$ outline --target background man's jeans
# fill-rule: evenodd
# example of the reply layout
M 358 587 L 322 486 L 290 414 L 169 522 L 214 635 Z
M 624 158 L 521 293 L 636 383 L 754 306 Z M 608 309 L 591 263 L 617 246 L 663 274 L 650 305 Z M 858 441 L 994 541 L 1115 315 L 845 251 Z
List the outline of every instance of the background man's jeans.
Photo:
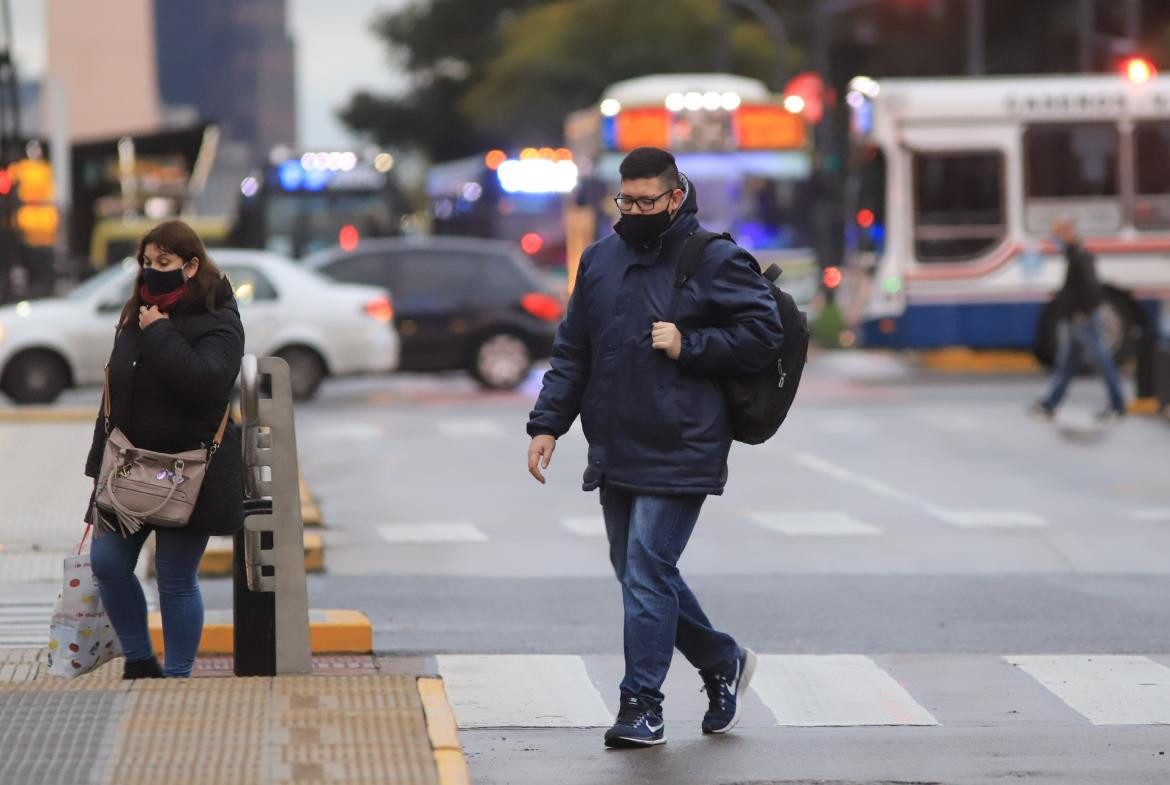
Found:
M 1077 319 L 1063 320 L 1057 325 L 1058 345 L 1054 376 L 1048 392 L 1042 401 L 1042 405 L 1050 411 L 1055 409 L 1063 399 L 1071 382 L 1077 371 L 1080 352 L 1074 350 L 1083 347 L 1091 352 L 1103 374 L 1108 391 L 1110 406 L 1116 411 L 1124 411 L 1125 403 L 1119 375 L 1109 350 L 1105 343 L 1099 314 L 1095 312 L 1089 316 Z
M 156 531 L 156 551 L 155 558 L 165 645 L 165 674 L 169 677 L 185 677 L 191 674 L 203 629 L 204 607 L 198 581 L 198 567 L 209 540 L 208 536 L 163 529 Z M 108 532 L 91 542 L 91 562 L 105 608 L 128 660 L 144 660 L 154 656 L 148 631 L 146 598 L 134 570 L 140 551 L 151 530 L 143 529 L 128 537 Z
M 663 701 L 661 690 L 676 646 L 697 669 L 714 669 L 741 655 L 733 637 L 713 629 L 695 597 L 682 578 L 676 566 L 696 524 L 705 496 L 662 496 L 640 495 L 602 486 L 601 498 L 613 567 L 622 587 L 625 614 L 624 631 L 625 674 L 620 689 L 659 704 Z

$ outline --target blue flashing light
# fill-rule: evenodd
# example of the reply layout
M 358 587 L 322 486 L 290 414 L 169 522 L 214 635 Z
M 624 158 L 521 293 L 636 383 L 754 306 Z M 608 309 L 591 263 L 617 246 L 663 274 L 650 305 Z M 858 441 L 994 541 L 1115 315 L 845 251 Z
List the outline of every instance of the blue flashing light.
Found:
M 305 180 L 306 172 L 299 160 L 286 160 L 279 165 L 277 172 L 280 183 L 282 188 L 287 191 L 294 191 L 300 189 Z
M 617 150 L 616 127 L 616 117 L 609 116 L 602 118 L 601 129 L 601 139 L 603 148 L 609 150 Z
M 306 172 L 302 188 L 308 191 L 317 192 L 325 189 L 333 177 L 333 173 L 327 170 L 315 169 Z
M 878 251 L 884 249 L 885 237 L 886 232 L 883 224 L 879 222 L 875 222 L 869 229 L 869 237 Z

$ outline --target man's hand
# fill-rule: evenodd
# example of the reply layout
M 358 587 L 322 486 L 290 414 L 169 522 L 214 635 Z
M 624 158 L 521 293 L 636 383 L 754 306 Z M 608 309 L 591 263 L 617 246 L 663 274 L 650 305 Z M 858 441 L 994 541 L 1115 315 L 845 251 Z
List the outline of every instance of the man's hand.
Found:
M 532 438 L 528 452 L 528 468 L 533 477 L 542 484 L 546 482 L 541 470 L 548 468 L 556 445 L 556 440 L 553 436 L 546 434 L 540 434 Z
M 161 319 L 166 319 L 170 317 L 160 312 L 157 306 L 140 306 L 139 319 L 140 329 L 144 330 L 152 324 Z
M 654 322 L 652 326 L 652 349 L 663 350 L 671 360 L 677 360 L 680 356 L 682 344 L 682 335 L 675 324 L 666 322 Z

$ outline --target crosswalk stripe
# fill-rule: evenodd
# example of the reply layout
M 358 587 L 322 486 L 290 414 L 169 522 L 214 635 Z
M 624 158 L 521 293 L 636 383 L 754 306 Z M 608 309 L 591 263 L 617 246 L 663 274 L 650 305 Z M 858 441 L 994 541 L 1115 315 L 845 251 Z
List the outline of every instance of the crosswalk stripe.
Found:
M 444 437 L 453 438 L 496 438 L 505 436 L 505 430 L 502 424 L 494 420 L 481 418 L 464 418 L 460 419 L 441 419 L 437 421 L 438 430 Z
M 583 537 L 594 537 L 605 538 L 607 535 L 603 516 L 570 516 L 562 518 L 561 522 L 563 527 L 574 534 Z
M 1170 507 L 1166 508 L 1158 508 L 1134 510 L 1130 512 L 1131 519 L 1144 522 L 1170 522 Z
M 581 657 L 567 655 L 439 655 L 436 660 L 460 728 L 507 727 L 606 727 L 613 721 L 588 673 Z
M 424 544 L 447 543 L 485 542 L 490 539 L 480 528 L 471 523 L 461 522 L 448 523 L 434 522 L 398 524 L 385 524 L 378 527 L 379 534 L 386 541 L 393 544 Z
M 1018 655 L 1003 658 L 1022 669 L 1094 725 L 1125 725 L 1170 724 L 1170 669 L 1143 656 L 1119 655 Z
M 868 536 L 881 534 L 883 530 L 876 526 L 865 523 L 844 512 L 836 511 L 794 511 L 778 513 L 753 513 L 746 516 L 761 528 L 790 536 Z
M 760 655 L 751 687 L 771 712 L 780 726 L 870 726 L 937 725 L 935 718 L 912 698 L 895 680 L 868 657 L 861 655 Z
M 985 528 L 1044 527 L 1048 525 L 1043 517 L 1023 511 L 1006 509 L 948 509 L 931 506 L 931 512 L 938 518 L 957 527 L 966 528 Z

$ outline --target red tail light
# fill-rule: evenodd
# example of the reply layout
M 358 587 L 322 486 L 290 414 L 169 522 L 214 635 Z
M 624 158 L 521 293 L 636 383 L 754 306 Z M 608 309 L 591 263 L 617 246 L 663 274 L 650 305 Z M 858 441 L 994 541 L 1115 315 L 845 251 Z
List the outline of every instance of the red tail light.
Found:
M 542 293 L 527 293 L 521 299 L 521 305 L 525 311 L 537 318 L 547 321 L 555 321 L 560 319 L 563 313 L 562 303 L 556 297 Z
M 392 304 L 389 298 L 382 296 L 373 299 L 366 303 L 364 310 L 368 315 L 379 322 L 388 323 L 392 321 L 394 313 Z

